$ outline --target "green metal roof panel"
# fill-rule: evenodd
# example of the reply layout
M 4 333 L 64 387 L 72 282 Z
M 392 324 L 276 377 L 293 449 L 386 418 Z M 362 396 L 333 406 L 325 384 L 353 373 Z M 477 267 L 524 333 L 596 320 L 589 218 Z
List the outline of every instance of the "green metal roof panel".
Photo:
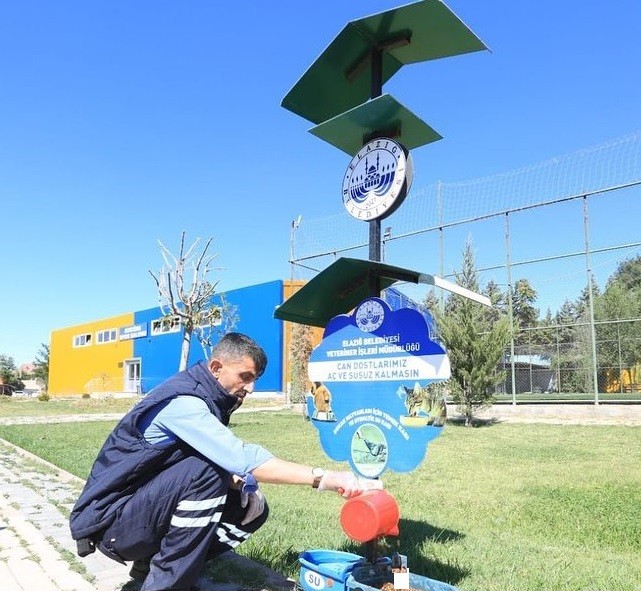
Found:
M 366 101 L 371 95 L 369 57 L 374 48 L 383 48 L 382 82 L 389 80 L 403 65 L 447 57 L 487 49 L 485 45 L 441 0 L 423 0 L 414 3 L 349 22 L 304 74 L 282 101 L 282 106 L 316 124 L 323 122 Z
M 442 0 L 426 0 L 354 21 L 360 32 L 379 42 L 398 36 L 402 32 L 408 31 L 411 35 L 411 43 L 387 50 L 403 65 L 448 57 L 488 49 L 485 45 L 456 15 Z
M 318 125 L 310 130 L 311 133 L 342 150 L 351 156 L 355 155 L 374 133 L 378 132 L 399 142 L 411 150 L 417 147 L 442 139 L 442 137 L 426 123 L 415 115 L 388 93 L 369 101 Z
M 324 327 L 333 317 L 350 311 L 363 300 L 370 296 L 369 280 L 372 275 L 380 279 L 380 290 L 385 289 L 397 281 L 419 282 L 422 273 L 373 261 L 347 258 L 340 258 L 317 275 L 276 309 L 274 313 L 275 318 L 308 325 Z
M 330 44 L 321 55 L 303 75 L 282 101 L 282 106 L 291 111 L 316 124 L 320 123 L 354 107 L 364 102 L 370 97 L 371 89 L 370 77 L 366 69 L 353 79 L 349 80 L 346 73 L 355 65 L 360 56 L 370 51 L 372 42 L 362 36 L 352 24 L 348 24 Z M 403 65 L 386 52 L 382 59 L 382 80 L 387 82 Z

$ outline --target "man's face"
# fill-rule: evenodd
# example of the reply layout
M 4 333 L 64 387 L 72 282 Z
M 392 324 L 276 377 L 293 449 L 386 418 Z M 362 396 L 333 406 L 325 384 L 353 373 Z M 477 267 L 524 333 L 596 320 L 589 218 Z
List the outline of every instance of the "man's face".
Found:
M 239 360 L 226 360 L 214 358 L 209 361 L 209 367 L 211 372 L 225 390 L 231 395 L 237 396 L 241 402 L 246 395 L 253 392 L 256 378 L 256 370 L 254 362 L 248 357 L 244 357 Z

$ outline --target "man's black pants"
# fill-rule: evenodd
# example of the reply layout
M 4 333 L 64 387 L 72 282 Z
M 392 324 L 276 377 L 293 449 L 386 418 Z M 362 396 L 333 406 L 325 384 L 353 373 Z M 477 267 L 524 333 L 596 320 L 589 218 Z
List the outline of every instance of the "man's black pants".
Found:
M 195 584 L 204 566 L 205 561 L 237 546 L 265 523 L 268 515 L 267 505 L 262 515 L 246 525 L 239 525 L 247 512 L 240 505 L 240 492 L 229 489 L 230 474 L 197 455 L 185 459 L 153 477 L 133 494 L 117 511 L 116 519 L 102 535 L 102 541 L 96 544 L 101 551 L 115 560 L 132 561 L 150 558 L 150 571 L 140 591 L 187 590 Z

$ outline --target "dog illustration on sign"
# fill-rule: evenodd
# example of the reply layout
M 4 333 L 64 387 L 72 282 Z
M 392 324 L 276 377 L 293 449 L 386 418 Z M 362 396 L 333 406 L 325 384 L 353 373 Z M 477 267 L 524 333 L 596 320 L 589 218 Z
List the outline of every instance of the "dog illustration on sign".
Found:
M 314 410 L 311 418 L 315 420 L 324 421 L 337 421 L 331 407 L 331 391 L 321 382 L 313 382 L 311 385 L 311 394 L 313 397 Z
M 398 388 L 397 393 L 399 397 L 404 399 L 404 403 L 407 411 L 407 415 L 401 416 L 400 423 L 407 427 L 421 427 L 429 425 L 436 426 L 443 426 L 447 420 L 446 397 L 449 391 L 447 385 L 443 382 L 434 382 L 425 386 L 421 386 L 417 381 L 412 388 L 402 385 Z

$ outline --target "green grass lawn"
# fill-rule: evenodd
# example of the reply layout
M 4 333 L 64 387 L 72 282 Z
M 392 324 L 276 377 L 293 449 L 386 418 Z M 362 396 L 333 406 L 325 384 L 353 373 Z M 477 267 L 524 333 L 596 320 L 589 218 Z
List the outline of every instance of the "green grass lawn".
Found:
M 87 398 L 77 397 L 59 398 L 53 397 L 47 401 L 41 401 L 36 398 L 31 398 L 0 396 L 0 418 L 56 416 L 56 415 L 77 414 L 126 413 L 139 399 L 138 397 L 126 398 L 107 397 L 103 398 Z M 278 406 L 283 405 L 283 398 L 276 397 L 272 398 L 254 398 L 248 397 L 243 404 L 243 408 Z
M 610 426 L 566 426 L 523 424 L 496 424 L 472 429 L 450 424 L 430 447 L 428 456 L 419 469 L 407 474 L 385 473 L 383 481 L 397 500 L 401 512 L 400 537 L 386 539 L 387 551 L 397 549 L 408 555 L 411 571 L 457 585 L 462 591 L 598 591 L 639 591 L 641 585 L 641 428 Z M 363 548 L 349 541 L 340 528 L 339 515 L 344 500 L 332 493 L 319 493 L 307 487 L 263 485 L 271 507 L 271 520 L 238 551 L 292 577 L 298 571 L 297 556 L 303 549 L 330 548 L 363 553 Z M 0 426 L 0 436 L 84 478 L 98 450 L 114 423 L 89 423 Z M 288 412 L 237 414 L 231 427 L 246 440 L 262 444 L 283 458 L 331 467 L 319 446 L 314 428 L 299 415 Z
M 40 401 L 36 398 L 28 398 L 0 396 L 0 418 L 4 418 L 24 416 L 35 417 L 69 414 L 85 414 L 127 412 L 137 400 L 136 398 L 121 398 L 85 399 L 80 397 L 70 398 L 52 398 L 48 401 Z

